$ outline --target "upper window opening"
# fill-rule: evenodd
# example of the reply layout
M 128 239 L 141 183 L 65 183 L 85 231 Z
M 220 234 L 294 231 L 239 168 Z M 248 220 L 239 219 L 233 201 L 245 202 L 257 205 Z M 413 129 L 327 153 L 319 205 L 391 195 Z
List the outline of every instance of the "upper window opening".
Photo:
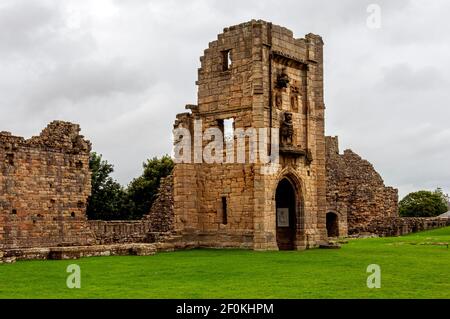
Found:
M 218 125 L 223 135 L 223 140 L 226 144 L 227 141 L 232 141 L 234 137 L 234 118 L 229 118 L 227 119 L 221 119 L 217 120 Z
M 224 50 L 226 51 L 222 51 L 223 63 L 223 71 L 226 71 L 230 69 L 232 61 L 231 60 L 231 50 Z
M 224 119 L 223 124 L 224 141 L 228 141 L 233 140 L 234 134 L 234 118 L 230 118 L 228 119 Z

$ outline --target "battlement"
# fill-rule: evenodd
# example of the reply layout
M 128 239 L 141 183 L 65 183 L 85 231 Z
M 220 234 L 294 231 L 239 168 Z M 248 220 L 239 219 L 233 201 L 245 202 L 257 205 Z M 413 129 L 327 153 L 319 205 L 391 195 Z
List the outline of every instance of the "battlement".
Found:
M 79 134 L 80 130 L 79 125 L 68 122 L 60 121 L 53 121 L 41 132 L 39 136 L 34 136 L 29 139 L 17 136 L 13 136 L 10 132 L 0 131 L 0 147 L 7 151 L 14 151 L 21 147 L 28 148 L 33 148 L 57 152 L 62 152 L 72 154 L 88 154 L 91 150 L 91 145 L 90 141 L 84 139 L 84 136 Z

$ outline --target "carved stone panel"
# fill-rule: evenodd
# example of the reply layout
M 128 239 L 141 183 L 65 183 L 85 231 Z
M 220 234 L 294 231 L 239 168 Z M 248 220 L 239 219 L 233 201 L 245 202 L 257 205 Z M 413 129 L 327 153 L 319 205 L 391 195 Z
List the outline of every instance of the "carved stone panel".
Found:
M 286 112 L 285 111 L 283 120 L 281 124 L 280 141 L 280 146 L 291 146 L 293 145 L 294 135 L 294 130 L 292 118 L 292 113 L 288 112 Z

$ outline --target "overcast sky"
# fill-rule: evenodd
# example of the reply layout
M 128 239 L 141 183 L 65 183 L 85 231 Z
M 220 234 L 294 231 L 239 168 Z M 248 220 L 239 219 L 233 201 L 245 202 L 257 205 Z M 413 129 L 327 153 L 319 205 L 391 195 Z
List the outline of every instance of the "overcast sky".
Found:
M 224 27 L 255 19 L 264 19 L 291 29 L 298 38 L 310 32 L 321 35 L 325 43 L 325 94 L 327 135 L 339 135 L 341 149 L 350 148 L 372 162 L 387 184 L 399 188 L 401 195 L 420 189 L 433 189 L 439 186 L 450 193 L 450 32 L 450 1 L 419 1 L 349 1 L 301 1 L 297 0 L 273 1 L 194 0 L 190 1 L 100 0 L 90 1 L 70 0 L 38 1 L 0 0 L 0 130 L 27 137 L 38 134 L 51 120 L 58 119 L 79 123 L 85 136 L 93 143 L 93 148 L 115 166 L 115 177 L 124 185 L 141 173 L 144 159 L 171 152 L 171 130 L 175 115 L 184 111 L 185 104 L 195 104 L 197 70 L 201 53 Z M 367 27 L 367 7 L 372 2 L 381 7 L 381 28 L 375 29 Z

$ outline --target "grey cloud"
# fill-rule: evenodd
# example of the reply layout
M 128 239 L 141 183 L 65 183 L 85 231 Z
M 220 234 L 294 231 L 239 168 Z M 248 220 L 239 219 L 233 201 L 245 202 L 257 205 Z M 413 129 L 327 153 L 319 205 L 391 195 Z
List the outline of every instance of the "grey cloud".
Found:
M 76 102 L 89 98 L 108 95 L 116 93 L 131 93 L 144 90 L 151 85 L 150 75 L 138 67 L 126 65 L 122 59 L 114 59 L 111 61 L 93 61 L 85 62 L 78 61 L 72 64 L 58 66 L 53 70 L 41 75 L 35 86 L 30 93 L 35 102 L 43 108 L 48 101 L 54 99 L 66 99 Z
M 379 39 L 386 44 L 394 47 L 399 46 L 418 45 L 426 47 L 436 44 L 449 43 L 442 40 L 448 41 L 449 37 L 448 33 L 442 31 L 448 29 L 448 23 L 446 17 L 450 16 L 450 3 L 443 1 L 436 1 L 430 2 L 425 5 L 417 1 L 412 1 L 409 6 L 390 11 L 390 16 L 383 18 L 383 27 L 389 30 Z
M 47 6 L 37 2 L 13 1 L 8 1 L 0 7 L 0 43 L 2 43 L 2 48 L 10 50 L 19 50 L 39 41 L 40 33 L 42 31 L 58 18 L 58 11 L 55 7 Z
M 398 90 L 426 90 L 440 87 L 444 88 L 446 85 L 444 78 L 441 73 L 436 67 L 430 66 L 426 66 L 419 69 L 415 70 L 408 64 L 403 63 L 401 64 L 397 64 L 383 69 L 383 76 L 379 83 L 379 88 L 383 89 L 395 87 Z

